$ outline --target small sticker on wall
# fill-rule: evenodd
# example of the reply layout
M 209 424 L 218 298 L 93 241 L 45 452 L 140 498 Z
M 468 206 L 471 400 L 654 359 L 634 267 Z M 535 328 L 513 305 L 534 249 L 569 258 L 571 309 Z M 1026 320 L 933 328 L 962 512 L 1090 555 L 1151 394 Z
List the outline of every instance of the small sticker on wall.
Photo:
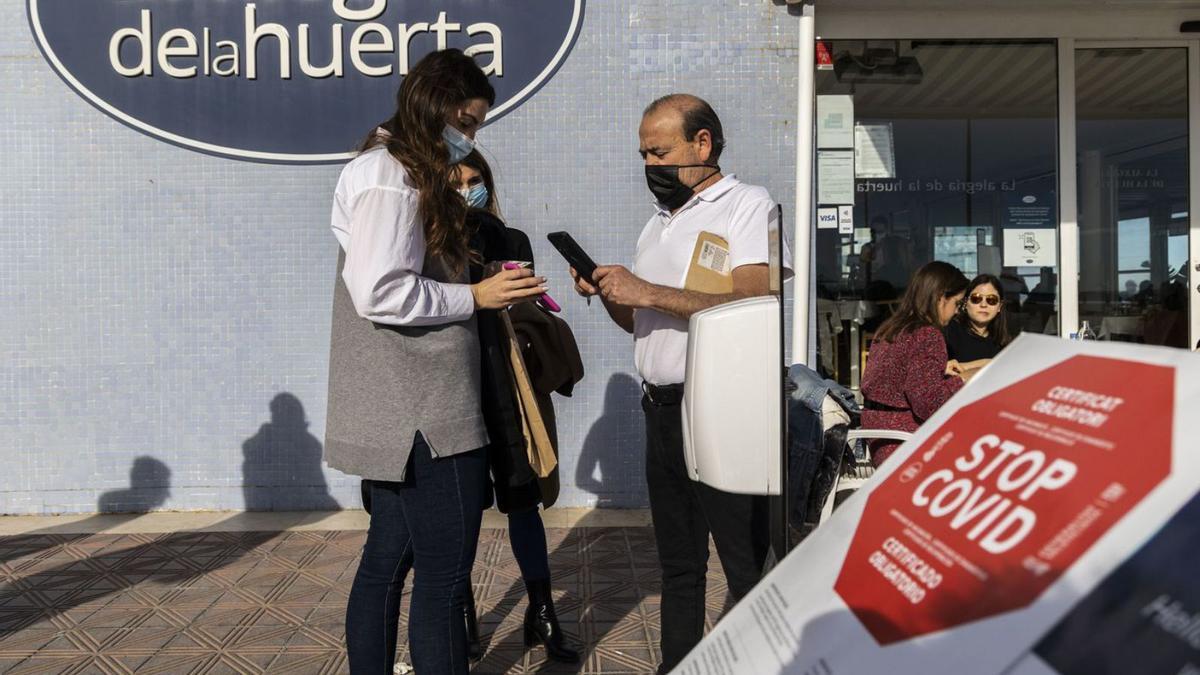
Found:
M 815 62 L 817 70 L 833 70 L 834 66 L 832 54 L 832 48 L 830 43 L 825 41 L 816 41 L 815 48 Z
M 838 209 L 834 207 L 823 207 L 818 209 L 817 214 L 817 229 L 821 230 L 828 229 L 839 229 L 839 218 Z
M 853 205 L 843 205 L 837 207 L 838 227 L 840 234 L 853 234 L 854 230 Z

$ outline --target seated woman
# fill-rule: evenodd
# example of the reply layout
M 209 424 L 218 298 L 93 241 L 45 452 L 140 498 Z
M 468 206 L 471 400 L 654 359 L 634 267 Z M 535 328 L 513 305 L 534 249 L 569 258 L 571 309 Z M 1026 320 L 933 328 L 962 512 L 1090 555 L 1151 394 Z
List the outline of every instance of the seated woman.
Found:
M 971 281 L 966 290 L 962 308 L 946 326 L 944 333 L 948 355 L 952 364 L 957 364 L 959 370 L 964 372 L 976 370 L 985 365 L 1001 351 L 1011 340 L 1008 333 L 1008 318 L 1005 303 L 1001 295 L 1002 286 L 999 279 L 989 274 L 980 274 Z
M 963 385 L 969 374 L 951 374 L 942 330 L 955 314 L 969 282 L 955 266 L 936 260 L 918 269 L 910 281 L 895 313 L 879 327 L 872 342 L 861 387 L 865 402 L 862 420 L 863 428 L 914 431 Z M 893 441 L 872 442 L 872 461 L 877 467 L 900 445 Z

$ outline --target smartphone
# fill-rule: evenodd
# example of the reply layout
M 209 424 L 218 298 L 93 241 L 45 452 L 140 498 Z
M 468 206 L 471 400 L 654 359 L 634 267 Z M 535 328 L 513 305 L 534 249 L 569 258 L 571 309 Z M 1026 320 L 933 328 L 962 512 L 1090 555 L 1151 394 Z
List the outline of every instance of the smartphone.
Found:
M 561 312 L 561 308 L 548 294 L 544 293 L 538 297 L 537 302 L 551 312 Z M 506 262 L 501 266 L 506 270 L 511 270 L 522 269 L 528 267 L 530 263 L 510 262 Z
M 561 231 L 548 234 L 548 238 L 550 242 L 576 271 L 579 275 L 596 286 L 593 275 L 598 266 L 579 245 L 568 232 Z

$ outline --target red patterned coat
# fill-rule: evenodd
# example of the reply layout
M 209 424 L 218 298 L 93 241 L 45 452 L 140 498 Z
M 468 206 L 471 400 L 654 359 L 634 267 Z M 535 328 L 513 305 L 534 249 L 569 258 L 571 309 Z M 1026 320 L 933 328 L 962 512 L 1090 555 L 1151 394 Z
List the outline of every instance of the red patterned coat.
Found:
M 914 431 L 964 385 L 959 377 L 944 374 L 948 359 L 946 345 L 941 331 L 932 326 L 925 326 L 894 338 L 889 342 L 876 341 L 872 343 L 861 387 L 866 403 L 861 419 L 863 428 Z M 872 442 L 872 461 L 877 467 L 900 445 L 893 441 Z

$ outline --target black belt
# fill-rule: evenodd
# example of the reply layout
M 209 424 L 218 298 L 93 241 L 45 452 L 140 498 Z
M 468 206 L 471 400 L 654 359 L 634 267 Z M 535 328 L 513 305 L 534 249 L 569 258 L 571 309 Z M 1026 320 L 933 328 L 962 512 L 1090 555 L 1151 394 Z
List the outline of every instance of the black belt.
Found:
M 907 408 L 903 408 L 895 407 L 869 400 L 864 400 L 864 410 L 891 412 L 912 412 Z
M 642 386 L 643 391 L 648 400 L 655 406 L 670 406 L 679 405 L 683 399 L 684 384 L 656 385 L 643 381 Z

